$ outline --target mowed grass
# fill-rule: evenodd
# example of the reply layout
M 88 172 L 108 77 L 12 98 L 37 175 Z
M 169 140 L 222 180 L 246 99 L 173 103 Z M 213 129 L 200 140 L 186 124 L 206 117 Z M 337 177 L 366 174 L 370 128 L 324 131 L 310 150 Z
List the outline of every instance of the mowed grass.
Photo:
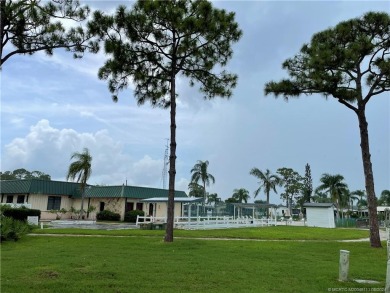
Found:
M 342 229 L 344 228 L 335 229 L 289 226 L 278 226 L 274 227 L 243 228 L 229 229 L 199 230 L 174 230 L 174 237 L 201 238 L 231 238 L 269 240 L 339 240 L 352 239 L 369 238 L 369 230 L 351 229 Z M 102 230 L 80 229 L 65 228 L 63 229 L 36 229 L 33 233 L 44 234 L 62 234 L 85 235 L 100 235 L 123 236 L 150 236 L 163 237 L 166 231 L 152 230 L 126 229 L 127 230 Z
M 172 243 L 164 243 L 161 237 L 76 237 L 60 236 L 52 237 L 51 236 L 28 236 L 17 242 L 4 242 L 1 248 L 1 292 L 51 292 L 205 292 L 329 292 L 330 288 L 379 288 L 385 287 L 386 261 L 386 249 L 371 249 L 368 242 L 304 241 L 257 241 L 177 239 Z M 373 285 L 338 281 L 338 269 L 339 253 L 341 249 L 350 250 L 350 278 L 377 280 L 381 284 Z

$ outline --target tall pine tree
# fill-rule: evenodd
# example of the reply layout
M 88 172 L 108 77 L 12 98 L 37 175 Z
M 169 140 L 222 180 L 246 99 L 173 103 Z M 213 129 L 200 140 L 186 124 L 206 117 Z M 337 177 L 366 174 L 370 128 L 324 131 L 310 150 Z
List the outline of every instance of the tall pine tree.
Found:
M 368 205 L 368 209 L 370 221 L 370 243 L 372 247 L 381 247 L 377 214 L 377 207 L 374 184 L 373 170 L 371 160 L 366 112 L 367 103 L 374 97 L 386 92 L 390 91 L 390 17 L 388 13 L 370 12 L 361 17 L 342 22 L 334 27 L 318 33 L 313 36 L 310 43 L 303 46 L 298 54 L 292 58 L 288 59 L 283 63 L 283 67 L 288 71 L 290 79 L 285 79 L 278 82 L 271 81 L 265 85 L 265 94 L 273 93 L 276 97 L 282 95 L 287 100 L 291 97 L 297 97 L 301 95 L 321 94 L 326 97 L 332 97 L 356 114 L 359 126 L 360 136 L 360 143 Z
M 173 242 L 174 196 L 176 167 L 176 105 L 178 96 L 176 85 L 178 77 L 188 77 L 190 86 L 198 85 L 205 99 L 211 99 L 217 96 L 222 97 L 230 97 L 237 81 L 237 76 L 222 69 L 231 58 L 233 53 L 232 44 L 239 40 L 242 33 L 235 21 L 234 13 L 215 8 L 208 0 L 178 0 L 168 1 L 138 0 L 130 11 L 123 6 L 119 7 L 114 15 L 108 16 L 100 12 L 94 13 L 93 21 L 89 24 L 90 32 L 100 37 L 104 42 L 105 53 L 110 57 L 99 71 L 99 78 L 108 80 L 109 89 L 113 94 L 114 101 L 118 99 L 117 93 L 124 89 L 131 83 L 135 86 L 134 95 L 140 105 L 148 101 L 154 106 L 170 108 L 170 134 L 169 187 L 167 221 L 167 228 L 165 238 L 166 242 Z

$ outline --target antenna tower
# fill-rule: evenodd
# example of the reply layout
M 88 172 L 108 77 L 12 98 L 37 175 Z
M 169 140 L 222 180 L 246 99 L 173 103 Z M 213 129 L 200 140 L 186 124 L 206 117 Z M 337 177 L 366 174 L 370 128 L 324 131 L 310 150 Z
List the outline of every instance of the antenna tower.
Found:
M 169 150 L 169 139 L 165 139 L 167 140 L 167 142 L 164 155 L 164 160 L 162 174 L 163 189 L 166 189 L 166 185 L 168 172 L 169 156 L 168 154 Z

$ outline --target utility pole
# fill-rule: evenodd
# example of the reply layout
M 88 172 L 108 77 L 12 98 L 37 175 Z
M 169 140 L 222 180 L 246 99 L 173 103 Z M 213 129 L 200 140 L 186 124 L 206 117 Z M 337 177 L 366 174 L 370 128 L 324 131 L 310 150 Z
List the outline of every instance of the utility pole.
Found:
M 166 139 L 167 141 L 164 156 L 164 160 L 162 174 L 163 189 L 166 189 L 166 185 L 168 172 L 169 157 L 169 139 Z

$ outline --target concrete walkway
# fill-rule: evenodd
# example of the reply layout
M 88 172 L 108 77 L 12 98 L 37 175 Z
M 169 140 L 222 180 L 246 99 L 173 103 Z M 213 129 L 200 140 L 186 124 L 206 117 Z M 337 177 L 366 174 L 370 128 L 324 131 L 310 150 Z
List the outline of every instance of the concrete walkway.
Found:
M 140 229 L 133 223 L 122 223 L 124 222 L 112 223 L 113 222 L 108 223 L 92 221 L 86 221 L 84 224 L 83 221 L 53 221 L 49 224 L 51 228 L 59 229 L 64 228 L 77 228 L 81 229 L 104 230 L 115 230 L 136 229 Z M 308 241 L 312 242 L 324 241 L 322 240 L 278 240 L 256 239 L 215 238 L 187 238 L 190 239 L 217 240 L 233 240 L 256 241 Z M 135 237 L 135 236 L 126 236 L 104 235 L 86 235 L 64 234 L 28 234 L 34 236 L 59 236 L 82 237 Z M 332 240 L 328 241 L 347 242 L 368 242 L 370 238 L 363 238 L 359 239 Z M 381 241 L 386 241 L 388 235 L 384 229 L 380 229 L 380 237 Z M 293 220 L 293 224 L 288 226 L 304 226 L 304 221 L 294 222 Z M 174 237 L 180 239 L 188 239 L 185 237 Z M 280 225 L 287 225 L 284 222 Z M 367 229 L 361 229 L 363 230 L 370 231 Z M 144 237 L 150 237 L 149 235 Z M 136 236 L 139 237 L 143 236 Z
M 223 238 L 201 237 L 185 237 L 175 236 L 174 239 L 189 239 L 219 241 L 243 241 L 266 242 L 287 242 L 291 241 L 296 242 L 369 242 L 369 238 L 354 239 L 338 240 L 311 240 L 297 239 L 293 240 L 283 239 L 262 239 L 240 238 Z M 72 234 L 41 234 L 31 233 L 30 236 L 36 236 L 59 237 L 112 237 L 123 238 L 146 237 L 158 237 L 152 235 L 148 236 L 134 235 L 94 235 Z M 387 240 L 387 235 L 386 231 L 380 230 L 381 241 Z M 116 230 L 114 229 L 105 229 L 108 230 Z
M 54 228 L 58 229 L 67 228 L 89 229 L 96 230 L 114 230 L 135 229 L 140 229 L 134 224 L 136 223 L 125 223 L 121 222 L 115 223 L 108 223 L 92 221 L 53 221 L 49 223 L 50 228 Z
M 380 229 L 380 240 L 383 241 L 387 241 L 388 239 L 388 233 L 387 235 L 386 230 Z M 356 242 L 369 241 L 369 238 L 364 238 L 362 239 L 346 240 L 340 240 L 340 242 Z M 367 230 L 368 232 L 368 229 L 364 229 Z

